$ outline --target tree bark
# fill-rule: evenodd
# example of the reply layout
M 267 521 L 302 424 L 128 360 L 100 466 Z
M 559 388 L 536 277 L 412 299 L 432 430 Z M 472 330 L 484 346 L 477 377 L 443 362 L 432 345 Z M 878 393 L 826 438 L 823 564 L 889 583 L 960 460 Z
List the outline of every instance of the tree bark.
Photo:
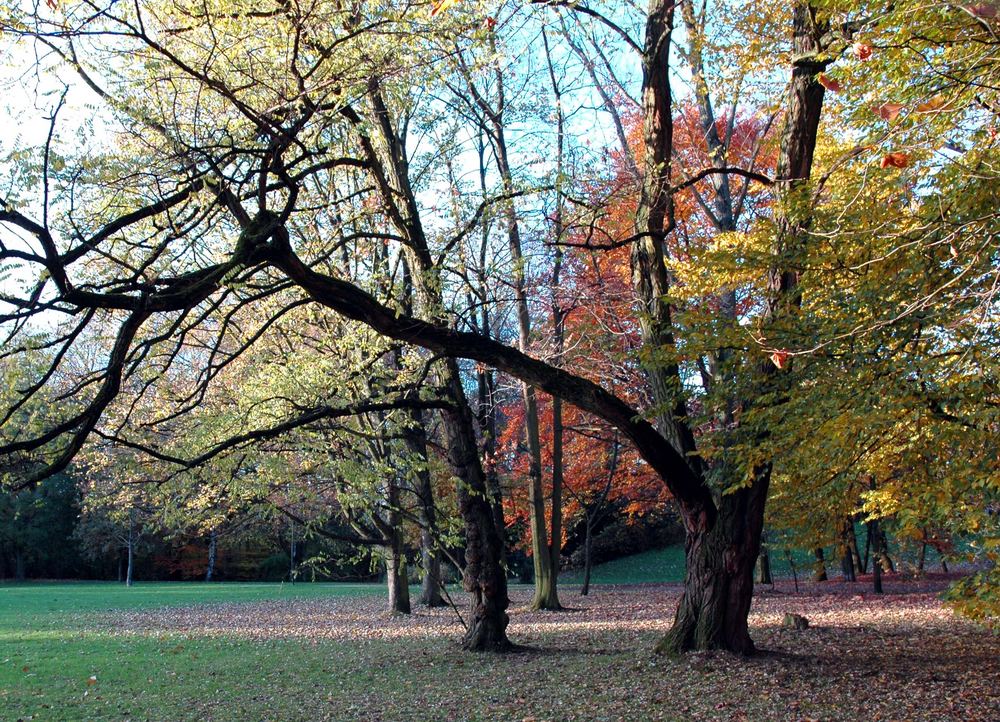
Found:
M 874 519 L 868 523 L 869 536 L 872 552 L 871 558 L 872 566 L 873 591 L 877 594 L 883 594 L 882 575 L 883 568 L 882 563 L 880 525 L 878 519 Z
M 813 581 L 818 582 L 823 582 L 828 580 L 825 563 L 825 555 L 824 550 L 821 546 L 814 549 L 814 555 L 815 559 L 814 564 Z
M 753 573 L 760 547 L 764 508 L 770 476 L 770 468 L 765 475 L 759 475 L 753 485 L 721 497 L 718 515 L 713 525 L 701 528 L 692 528 L 689 520 L 685 544 L 686 568 L 684 588 L 672 628 L 656 647 L 658 653 L 677 654 L 690 650 L 722 649 L 745 655 L 754 654 L 755 646 L 749 634 L 747 619 L 753 593 Z M 690 510 L 684 517 L 691 520 Z
M 854 531 L 853 524 L 849 518 L 844 520 L 841 536 L 841 567 L 845 581 L 856 582 L 855 563 L 854 555 L 856 551 L 856 542 L 854 538 Z
M 390 611 L 394 614 L 411 614 L 411 609 L 406 560 L 402 544 L 401 535 L 395 534 L 391 543 L 386 549 L 386 561 L 387 583 L 390 606 Z
M 758 583 L 763 584 L 773 585 L 773 580 L 769 552 L 767 544 L 767 536 L 766 532 L 762 532 L 762 536 L 758 564 Z
M 428 466 L 427 441 L 423 412 L 414 409 L 411 413 L 411 425 L 403 431 L 403 438 L 408 450 L 418 461 L 415 475 L 416 495 L 419 501 L 418 514 L 421 528 L 420 537 L 421 564 L 423 573 L 419 603 L 431 607 L 438 607 L 447 605 L 441 595 L 441 565 L 436 542 L 437 521 L 432 480 Z

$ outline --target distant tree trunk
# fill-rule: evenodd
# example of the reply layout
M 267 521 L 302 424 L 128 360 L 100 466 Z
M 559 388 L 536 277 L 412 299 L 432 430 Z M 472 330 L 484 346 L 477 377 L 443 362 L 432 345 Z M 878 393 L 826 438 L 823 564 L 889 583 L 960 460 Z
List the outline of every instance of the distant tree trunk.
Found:
M 924 571 L 927 547 L 928 545 L 926 541 L 926 529 L 924 533 L 925 538 L 921 542 L 917 565 L 917 570 L 918 574 L 922 575 Z
M 593 524 L 589 514 L 586 521 L 584 552 L 584 575 L 583 584 L 580 594 L 583 596 L 588 596 L 591 577 L 592 565 L 592 530 Z
M 387 581 L 391 612 L 395 614 L 411 614 L 406 558 L 402 545 L 401 535 L 396 535 L 391 545 L 386 548 Z
M 841 566 L 843 575 L 845 580 L 851 582 L 855 582 L 856 580 L 854 557 L 852 550 L 852 543 L 856 546 L 854 539 L 853 525 L 849 520 L 845 520 L 841 534 Z
M 767 536 L 766 531 L 762 533 L 762 541 L 758 561 L 758 583 L 763 584 L 773 585 L 773 580 L 769 554 L 769 550 L 767 544 Z
M 207 582 L 211 582 L 213 578 L 216 561 L 217 549 L 217 531 L 213 528 L 210 532 L 208 552 L 208 561 L 206 570 L 205 581 Z
M 22 581 L 26 579 L 26 562 L 24 553 L 21 549 L 17 549 L 14 556 L 15 580 Z
M 127 540 L 127 567 L 125 583 L 127 587 L 131 587 L 133 584 L 134 560 L 134 548 L 135 544 L 134 523 L 130 521 L 130 523 Z
M 117 582 L 122 584 L 123 580 L 123 555 L 121 549 L 116 549 L 117 565 Z
M 892 573 L 895 573 L 895 565 L 889 553 L 887 536 L 884 530 L 884 526 L 880 524 L 879 526 L 880 544 L 880 551 L 885 571 Z
M 871 550 L 871 554 L 873 585 L 873 589 L 876 594 L 883 594 L 882 577 L 882 572 L 881 535 L 879 527 L 880 525 L 878 519 L 872 519 L 868 524 L 868 533 Z
M 825 555 L 823 547 L 818 547 L 814 549 L 814 557 L 815 557 L 813 573 L 813 581 L 818 582 L 823 582 L 828 580 L 825 564 Z
M 853 560 L 853 566 L 856 573 L 865 573 L 865 568 L 862 563 L 862 558 L 858 548 L 854 519 L 850 517 L 846 517 L 844 524 L 844 536 L 845 542 Z
M 404 441 L 409 452 L 417 458 L 418 464 L 415 476 L 416 484 L 416 495 L 419 501 L 418 513 L 420 525 L 420 551 L 423 574 L 419 603 L 431 607 L 438 607 L 447 605 L 441 594 L 441 564 L 435 541 L 437 527 L 434 494 L 430 471 L 427 465 L 427 440 L 424 415 L 418 410 L 412 410 L 411 415 L 412 425 L 403 431 Z
M 870 559 L 872 546 L 871 524 L 870 522 L 866 524 L 866 542 L 864 554 L 860 568 L 862 574 L 867 573 L 869 563 Z

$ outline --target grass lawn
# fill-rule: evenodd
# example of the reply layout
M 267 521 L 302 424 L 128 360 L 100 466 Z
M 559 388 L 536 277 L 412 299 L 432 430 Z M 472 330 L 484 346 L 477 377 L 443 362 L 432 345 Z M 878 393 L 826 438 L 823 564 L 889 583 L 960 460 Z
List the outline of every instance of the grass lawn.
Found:
M 798 595 L 783 581 L 757 598 L 751 617 L 754 637 L 771 653 L 746 661 L 724 654 L 702 653 L 675 660 L 652 657 L 650 648 L 667 627 L 678 590 L 676 586 L 620 587 L 598 585 L 586 599 L 568 585 L 562 592 L 566 613 L 532 613 L 525 609 L 531 589 L 513 587 L 511 637 L 528 649 L 508 656 L 461 653 L 456 644 L 462 632 L 453 610 L 421 610 L 409 617 L 388 616 L 381 586 L 336 584 L 139 584 L 131 589 L 100 583 L 0 585 L 0 719 L 5 720 L 518 720 L 881 720 L 1000 720 L 1000 639 L 943 611 L 932 590 L 889 579 L 885 598 L 870 598 L 865 587 L 805 585 Z M 779 625 L 786 610 L 807 614 L 814 626 L 802 633 Z M 619 568 L 599 570 L 605 580 L 623 573 Z

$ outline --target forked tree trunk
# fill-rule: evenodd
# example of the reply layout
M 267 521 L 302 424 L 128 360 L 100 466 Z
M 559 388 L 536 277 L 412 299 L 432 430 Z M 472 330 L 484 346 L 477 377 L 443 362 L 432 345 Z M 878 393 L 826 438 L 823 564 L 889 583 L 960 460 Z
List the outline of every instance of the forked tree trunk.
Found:
M 841 555 L 841 567 L 845 580 L 852 582 L 856 582 L 856 575 L 855 556 L 857 553 L 857 549 L 853 523 L 850 518 L 845 518 L 842 526 L 841 533 L 840 547 Z
M 463 587 L 470 595 L 470 620 L 462 645 L 465 649 L 477 651 L 504 651 L 512 647 L 505 633 L 509 620 L 506 610 L 509 604 L 504 559 L 502 515 L 495 507 L 495 496 L 488 487 L 478 450 L 472 414 L 468 404 L 458 364 L 453 357 L 446 357 L 439 366 L 439 386 L 454 405 L 441 412 L 448 460 L 457 484 L 457 502 L 464 526 L 466 548 Z M 417 310 L 425 318 L 444 325 L 447 321 L 444 313 L 439 269 L 434 263 L 420 219 L 417 198 L 410 184 L 405 142 L 395 128 L 377 80 L 370 80 L 369 94 L 379 150 L 360 117 L 352 117 L 369 160 L 375 170 L 373 175 L 385 205 L 395 211 L 391 215 L 397 228 L 407 239 L 404 249 L 411 272 Z

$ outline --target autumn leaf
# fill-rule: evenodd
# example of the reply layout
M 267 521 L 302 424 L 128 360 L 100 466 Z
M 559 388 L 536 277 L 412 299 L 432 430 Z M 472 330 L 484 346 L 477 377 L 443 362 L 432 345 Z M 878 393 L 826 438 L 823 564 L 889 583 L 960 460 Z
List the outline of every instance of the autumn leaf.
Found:
M 779 370 L 786 367 L 790 355 L 787 351 L 781 350 L 776 350 L 770 355 L 770 359 L 772 362 Z
M 57 10 L 57 4 L 56 0 L 46 0 L 46 6 L 50 8 L 52 10 Z
M 917 112 L 924 113 L 931 113 L 940 111 L 946 103 L 945 99 L 940 96 L 936 96 L 927 101 L 919 104 L 916 107 Z
M 818 81 L 823 87 L 832 92 L 838 92 L 842 90 L 842 86 L 840 82 L 830 77 L 823 73 L 819 73 L 817 76 Z
M 497 20 L 491 16 L 487 16 L 484 22 L 485 28 L 486 26 L 487 31 L 493 31 L 497 24 Z
M 871 45 L 861 42 L 855 42 L 852 46 L 852 51 L 856 58 L 863 61 L 869 59 L 873 53 L 873 49 Z
M 96 675 L 91 675 L 86 681 L 87 686 L 89 687 L 94 685 L 97 683 L 97 679 Z
M 885 103 L 875 108 L 876 112 L 883 120 L 890 121 L 895 120 L 898 116 L 901 110 L 905 108 L 905 104 L 893 103 Z
M 881 160 L 880 167 L 884 169 L 890 167 L 901 168 L 899 169 L 906 168 L 909 164 L 909 155 L 903 152 L 893 152 L 885 155 Z
M 431 17 L 433 17 L 457 4 L 458 0 L 436 0 L 432 6 Z

